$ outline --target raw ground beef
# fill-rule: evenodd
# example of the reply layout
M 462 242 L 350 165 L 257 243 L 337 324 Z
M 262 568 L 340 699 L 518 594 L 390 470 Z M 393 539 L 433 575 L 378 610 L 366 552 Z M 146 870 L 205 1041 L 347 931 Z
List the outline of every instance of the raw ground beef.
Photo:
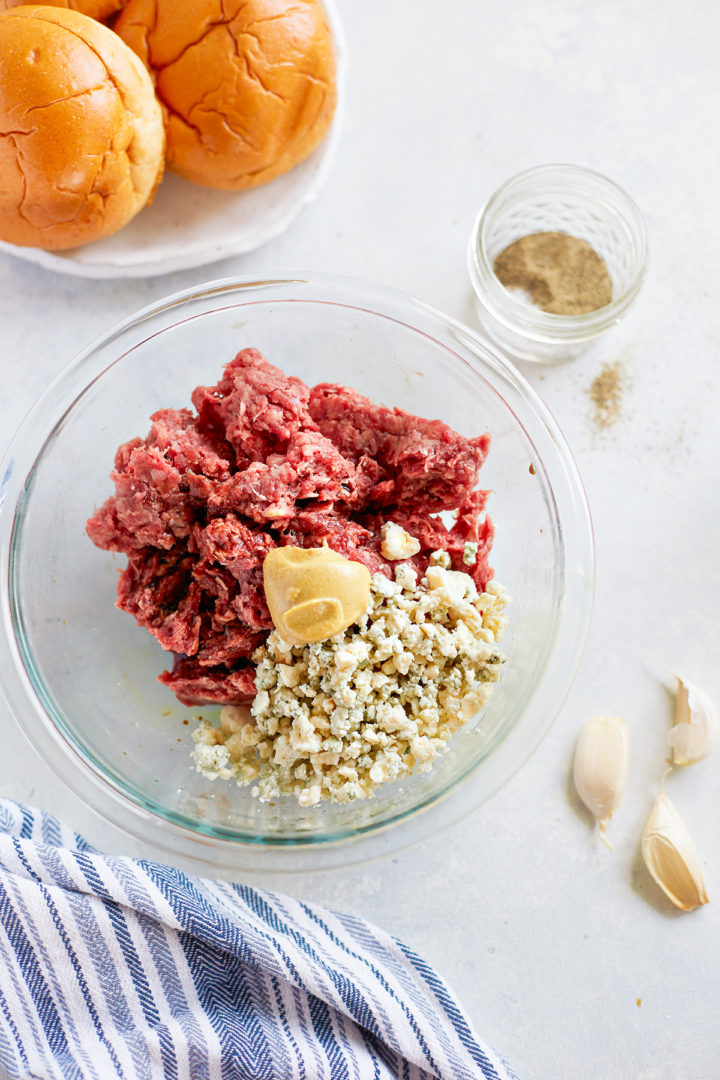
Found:
M 492 575 L 488 562 L 494 529 L 484 510 L 487 493 L 474 489 L 491 440 L 487 434 L 468 440 L 441 422 L 376 405 L 351 388 L 326 383 L 311 388 L 268 363 L 256 349 L 244 349 L 228 364 L 217 386 L 196 388 L 191 397 L 196 411 L 167 409 L 154 413 L 148 437 L 132 439 L 117 450 L 112 478 L 116 491 L 86 524 L 89 537 L 98 547 L 127 554 L 129 563 L 119 579 L 117 604 L 151 632 L 174 657 L 172 669 L 159 676 L 184 704 L 247 704 L 255 695 L 252 653 L 273 628 L 262 584 L 262 564 L 267 551 L 277 546 L 318 547 L 325 541 L 336 551 L 392 578 L 398 562 L 388 562 L 381 553 L 381 528 L 386 521 L 397 522 L 421 543 L 421 551 L 405 562 L 424 575 L 431 552 L 442 548 L 450 554 L 452 568 L 471 573 L 481 593 Z M 478 543 L 477 561 L 470 568 L 462 562 L 467 541 Z M 454 523 L 447 527 L 439 512 L 454 511 Z

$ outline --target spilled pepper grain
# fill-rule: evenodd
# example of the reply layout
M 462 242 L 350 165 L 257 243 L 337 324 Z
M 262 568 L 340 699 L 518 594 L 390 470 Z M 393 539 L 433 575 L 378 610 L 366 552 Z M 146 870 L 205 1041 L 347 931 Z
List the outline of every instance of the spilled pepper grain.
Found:
M 605 364 L 590 386 L 590 397 L 594 407 L 593 419 L 597 427 L 601 429 L 607 429 L 620 418 L 623 389 L 625 384 L 625 376 L 623 366 L 618 362 Z
M 612 284 L 606 263 L 588 242 L 560 231 L 531 233 L 513 242 L 496 257 L 493 265 L 494 273 L 505 287 L 523 289 L 536 306 L 547 312 L 562 315 L 574 315 L 590 312 L 609 304 L 612 299 Z

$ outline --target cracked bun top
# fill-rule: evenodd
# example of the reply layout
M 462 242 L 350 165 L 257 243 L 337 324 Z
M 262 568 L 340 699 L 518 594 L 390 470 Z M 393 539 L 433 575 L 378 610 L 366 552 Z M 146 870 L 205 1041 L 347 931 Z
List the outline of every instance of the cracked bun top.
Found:
M 124 5 L 127 0 L 46 0 L 48 6 L 56 7 L 78 11 L 97 20 L 107 19 L 118 12 Z M 0 0 L 0 11 L 9 10 L 22 5 L 24 0 Z
M 149 201 L 162 174 L 164 153 L 163 117 L 147 72 L 133 52 L 109 29 L 83 14 L 62 8 L 32 5 L 0 12 L 0 239 L 20 245 L 56 250 L 68 249 L 110 235 L 125 225 Z
M 115 25 L 116 32 L 141 57 L 151 71 L 166 114 L 167 166 L 190 181 L 217 189 L 235 190 L 254 187 L 286 172 L 309 155 L 326 135 L 336 106 L 336 66 L 332 34 L 320 0 L 130 0 Z

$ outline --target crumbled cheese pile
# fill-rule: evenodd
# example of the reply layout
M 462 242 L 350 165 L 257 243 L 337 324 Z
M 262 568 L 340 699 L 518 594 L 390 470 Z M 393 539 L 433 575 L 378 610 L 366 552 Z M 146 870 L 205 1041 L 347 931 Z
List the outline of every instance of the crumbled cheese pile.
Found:
M 372 796 L 378 785 L 418 770 L 427 771 L 450 737 L 486 703 L 505 659 L 495 648 L 505 629 L 506 592 L 493 581 L 480 596 L 469 574 L 449 570 L 447 553 L 438 551 L 420 584 L 409 565 L 396 566 L 394 583 L 380 573 L 372 577 L 370 610 L 344 632 L 322 642 L 292 648 L 274 631 L 255 655 L 257 693 L 248 719 L 247 710 L 230 706 L 223 708 L 219 728 L 203 721 L 195 732 L 194 763 L 209 778 L 232 778 L 242 785 L 254 782 L 253 793 L 266 801 L 281 795 L 294 795 L 302 805 L 314 805 L 324 798 L 343 803 Z

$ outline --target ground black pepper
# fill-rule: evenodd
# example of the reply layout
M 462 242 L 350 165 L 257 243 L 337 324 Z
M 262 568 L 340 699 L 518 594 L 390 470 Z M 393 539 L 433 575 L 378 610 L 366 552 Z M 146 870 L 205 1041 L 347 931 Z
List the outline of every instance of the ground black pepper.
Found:
M 551 231 L 529 234 L 513 242 L 496 257 L 493 267 L 495 274 L 505 287 L 521 289 L 528 293 L 533 303 L 546 312 L 563 315 L 574 315 L 590 312 L 609 304 L 612 299 L 612 284 L 606 263 L 587 241 L 559 231 Z
M 625 381 L 623 366 L 618 362 L 604 365 L 600 372 L 593 381 L 590 388 L 590 397 L 595 407 L 594 412 L 594 420 L 597 427 L 605 430 L 620 418 L 622 397 Z

